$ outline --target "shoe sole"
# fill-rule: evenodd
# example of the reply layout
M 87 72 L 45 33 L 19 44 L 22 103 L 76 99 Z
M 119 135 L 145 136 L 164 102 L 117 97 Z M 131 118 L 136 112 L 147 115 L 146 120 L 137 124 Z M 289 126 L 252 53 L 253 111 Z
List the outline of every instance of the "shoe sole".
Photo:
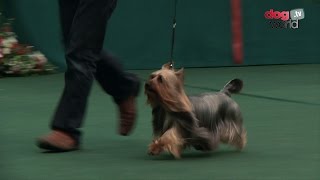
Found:
M 72 151 L 79 150 L 79 147 L 75 147 L 70 149 L 66 149 L 60 148 L 51 144 L 47 142 L 43 142 L 39 140 L 38 139 L 37 143 L 36 143 L 39 148 L 47 150 L 54 152 L 67 152 Z

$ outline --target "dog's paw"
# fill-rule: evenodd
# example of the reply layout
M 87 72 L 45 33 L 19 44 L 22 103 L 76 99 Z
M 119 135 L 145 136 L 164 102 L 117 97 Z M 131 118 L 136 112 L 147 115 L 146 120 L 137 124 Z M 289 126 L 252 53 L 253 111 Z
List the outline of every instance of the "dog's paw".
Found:
M 151 155 L 158 155 L 163 151 L 163 147 L 161 143 L 160 144 L 159 140 L 154 140 L 149 146 L 148 150 L 148 154 Z

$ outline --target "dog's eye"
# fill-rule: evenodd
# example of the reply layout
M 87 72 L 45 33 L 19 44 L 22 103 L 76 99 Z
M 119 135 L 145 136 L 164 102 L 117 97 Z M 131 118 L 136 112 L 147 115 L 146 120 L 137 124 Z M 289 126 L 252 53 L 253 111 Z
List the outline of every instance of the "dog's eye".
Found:
M 150 79 L 154 79 L 156 75 L 150 75 Z
M 163 81 L 163 77 L 162 76 L 158 76 L 158 80 L 157 78 L 158 82 L 162 83 Z

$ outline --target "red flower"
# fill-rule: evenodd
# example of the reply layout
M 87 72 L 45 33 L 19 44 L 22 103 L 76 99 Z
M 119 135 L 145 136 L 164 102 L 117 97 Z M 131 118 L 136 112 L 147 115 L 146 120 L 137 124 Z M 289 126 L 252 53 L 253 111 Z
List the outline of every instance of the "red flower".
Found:
M 14 43 L 13 43 L 11 48 L 14 49 L 18 48 L 19 46 L 18 42 Z

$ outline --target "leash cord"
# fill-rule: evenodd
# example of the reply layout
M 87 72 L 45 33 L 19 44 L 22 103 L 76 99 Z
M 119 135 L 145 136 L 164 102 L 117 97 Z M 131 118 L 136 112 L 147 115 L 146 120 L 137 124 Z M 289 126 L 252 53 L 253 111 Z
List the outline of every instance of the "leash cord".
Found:
M 176 18 L 177 4 L 178 0 L 174 0 L 174 13 L 173 20 L 172 29 L 171 44 L 170 60 L 170 66 L 173 67 L 174 60 L 173 59 L 174 46 L 175 42 L 175 34 L 176 22 Z

